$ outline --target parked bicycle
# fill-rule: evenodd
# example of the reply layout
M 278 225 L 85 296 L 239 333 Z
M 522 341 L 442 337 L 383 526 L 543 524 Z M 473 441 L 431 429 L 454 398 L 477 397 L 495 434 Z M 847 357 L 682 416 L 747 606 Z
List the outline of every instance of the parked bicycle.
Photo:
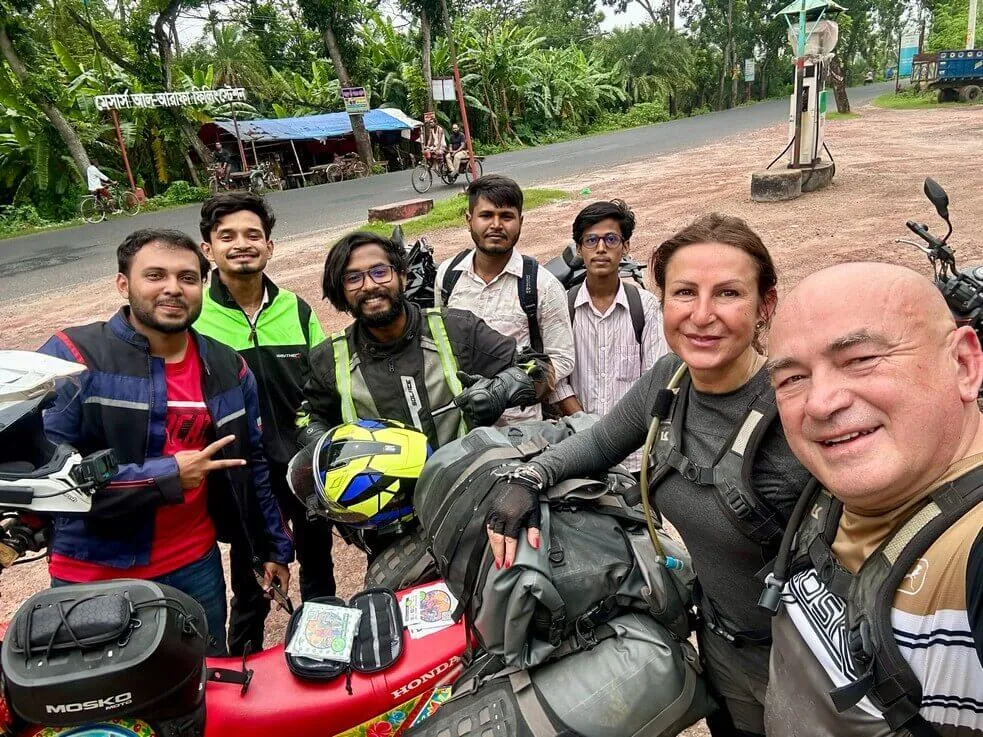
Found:
M 94 194 L 87 195 L 82 198 L 79 205 L 80 214 L 83 220 L 89 223 L 98 223 L 105 219 L 108 215 L 122 212 L 129 216 L 136 215 L 140 210 L 142 204 L 134 191 L 125 189 L 117 183 L 113 183 L 108 186 L 110 197 L 100 197 Z
M 325 177 L 328 182 L 336 182 L 348 179 L 367 177 L 370 173 L 369 167 L 354 153 L 348 153 L 336 159 L 324 172 Z
M 282 180 L 269 161 L 264 161 L 250 169 L 248 188 L 252 193 L 261 194 L 273 190 L 283 190 Z
M 412 187 L 419 193 L 426 193 L 432 186 L 435 173 L 445 184 L 450 185 L 454 183 L 460 175 L 464 175 L 469 184 L 474 178 L 472 174 L 468 157 L 463 158 L 456 172 L 450 171 L 443 155 L 426 152 L 422 162 L 414 168 L 411 174 Z M 476 156 L 475 161 L 477 177 L 481 176 L 483 172 L 483 156 Z

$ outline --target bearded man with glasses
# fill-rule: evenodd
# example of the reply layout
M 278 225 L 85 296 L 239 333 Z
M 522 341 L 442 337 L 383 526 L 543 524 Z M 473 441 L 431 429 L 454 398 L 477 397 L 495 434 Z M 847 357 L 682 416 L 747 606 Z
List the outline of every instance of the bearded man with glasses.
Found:
M 356 232 L 343 238 L 328 251 L 322 283 L 324 297 L 339 311 L 351 313 L 355 321 L 311 351 L 311 373 L 304 389 L 304 401 L 298 416 L 298 440 L 301 447 L 317 440 L 332 427 L 359 419 L 381 418 L 400 421 L 423 432 L 435 449 L 474 427 L 494 424 L 507 408 L 537 404 L 546 392 L 549 362 L 545 355 L 526 351 L 518 353 L 515 340 L 494 330 L 471 312 L 450 308 L 422 309 L 405 297 L 407 263 L 404 248 L 391 240 L 368 232 Z M 383 546 L 368 544 L 370 560 Z
M 635 224 L 635 216 L 624 201 L 615 200 L 594 203 L 583 209 L 574 220 L 572 236 L 586 268 L 585 282 L 569 292 L 569 307 L 573 330 L 575 355 L 574 368 L 569 378 L 561 382 L 551 396 L 563 415 L 582 410 L 603 416 L 623 397 L 639 377 L 668 352 L 662 325 L 662 315 L 659 303 L 654 295 L 620 279 L 619 266 L 621 259 L 628 253 Z M 623 462 L 636 475 L 641 468 L 641 452 L 637 451 Z

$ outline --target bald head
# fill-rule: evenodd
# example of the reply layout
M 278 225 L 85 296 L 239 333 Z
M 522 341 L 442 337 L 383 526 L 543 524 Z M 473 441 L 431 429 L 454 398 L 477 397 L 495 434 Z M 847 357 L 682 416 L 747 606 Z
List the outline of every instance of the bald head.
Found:
M 776 315 L 769 340 L 769 364 L 783 425 L 792 450 L 832 493 L 860 510 L 875 512 L 895 508 L 922 491 L 975 442 L 981 423 L 976 398 L 983 375 L 983 359 L 978 340 L 971 328 L 957 328 L 942 296 L 929 279 L 904 267 L 878 263 L 848 263 L 824 269 L 807 277 L 791 291 Z
M 909 268 L 893 264 L 870 262 L 851 262 L 828 267 L 809 275 L 793 288 L 778 310 L 771 331 L 771 344 L 775 345 L 776 335 L 790 328 L 794 330 L 796 322 L 805 314 L 852 311 L 859 317 L 873 313 L 899 320 L 910 320 L 933 330 L 948 332 L 955 328 L 955 323 L 941 293 L 928 278 Z

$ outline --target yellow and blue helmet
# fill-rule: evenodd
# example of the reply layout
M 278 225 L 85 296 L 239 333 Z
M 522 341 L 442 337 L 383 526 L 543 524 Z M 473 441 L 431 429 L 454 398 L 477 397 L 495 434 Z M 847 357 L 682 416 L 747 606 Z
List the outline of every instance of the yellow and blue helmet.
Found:
M 288 469 L 288 481 L 294 494 L 309 508 L 328 518 L 351 527 L 373 529 L 408 521 L 413 515 L 413 493 L 416 481 L 432 451 L 424 434 L 399 422 L 391 420 L 360 419 L 333 428 L 293 458 Z

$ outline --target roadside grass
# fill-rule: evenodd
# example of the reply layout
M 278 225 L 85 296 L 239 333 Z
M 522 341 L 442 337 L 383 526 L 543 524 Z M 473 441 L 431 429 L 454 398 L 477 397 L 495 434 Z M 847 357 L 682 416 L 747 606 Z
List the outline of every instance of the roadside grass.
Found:
M 861 117 L 859 113 L 854 112 L 846 113 L 841 113 L 834 111 L 826 113 L 826 120 L 853 120 Z
M 909 91 L 898 93 L 890 92 L 877 96 L 871 103 L 876 107 L 893 110 L 910 109 L 924 109 L 983 104 L 983 97 L 972 103 L 956 102 L 939 103 L 937 99 L 937 92 L 933 90 L 923 93 L 916 93 Z
M 411 239 L 422 233 L 444 228 L 462 226 L 465 221 L 465 213 L 467 209 L 467 197 L 462 192 L 450 198 L 435 202 L 432 210 L 425 215 L 405 221 L 401 223 L 404 237 Z M 572 194 L 564 190 L 545 188 L 533 188 L 523 190 L 523 212 L 570 198 Z M 380 221 L 373 221 L 357 229 L 388 237 L 396 224 Z

